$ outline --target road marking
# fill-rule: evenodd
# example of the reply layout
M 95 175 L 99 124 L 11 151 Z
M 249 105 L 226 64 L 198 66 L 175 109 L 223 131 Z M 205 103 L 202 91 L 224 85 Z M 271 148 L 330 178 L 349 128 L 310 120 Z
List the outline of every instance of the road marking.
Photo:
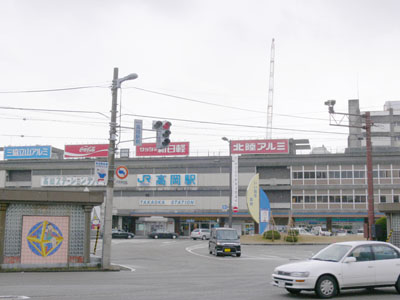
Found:
M 9 295 L 1 296 L 0 294 L 0 299 L 15 299 L 13 300 L 22 299 L 30 299 L 30 297 L 26 296 L 19 296 L 13 295 Z
M 210 259 L 216 259 L 221 260 L 225 258 L 226 260 L 226 257 L 217 257 L 213 255 L 207 254 L 206 255 L 194 252 L 194 250 L 196 250 L 204 248 L 208 248 L 208 244 L 199 244 L 201 245 L 189 246 L 191 247 L 186 247 L 185 250 L 191 254 Z M 248 260 L 289 260 L 286 258 L 284 258 L 276 256 L 260 257 L 249 256 L 245 255 L 247 256 L 241 256 L 239 260 L 237 261 Z
M 111 265 L 115 265 L 123 267 L 128 269 L 132 272 L 135 272 L 136 270 L 136 269 L 126 265 L 118 264 L 113 264 Z

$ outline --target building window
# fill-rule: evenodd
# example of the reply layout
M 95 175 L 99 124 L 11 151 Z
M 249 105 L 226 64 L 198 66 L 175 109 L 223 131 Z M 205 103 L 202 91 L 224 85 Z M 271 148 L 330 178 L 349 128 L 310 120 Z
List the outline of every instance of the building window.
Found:
M 340 171 L 329 171 L 329 178 L 332 179 L 340 179 Z
M 353 203 L 353 196 L 351 195 L 343 195 L 342 198 L 342 203 Z
M 304 202 L 307 203 L 315 203 L 315 196 L 304 196 Z
M 353 176 L 352 171 L 342 171 L 341 174 L 342 179 L 349 179 L 353 178 Z
M 354 173 L 354 178 L 358 179 L 361 178 L 365 178 L 365 171 L 363 171 L 355 170 Z
M 380 196 L 380 203 L 386 203 L 386 197 L 387 196 L 384 195 Z
M 16 182 L 31 181 L 31 170 L 10 170 L 6 172 L 8 173 L 7 181 L 12 182 Z
M 295 203 L 302 203 L 303 201 L 303 196 L 292 196 L 292 202 Z
M 303 172 L 299 171 L 301 172 L 299 172 L 296 171 L 292 173 L 293 177 L 293 179 L 302 179 L 303 177 Z
M 328 201 L 328 196 L 324 195 L 322 196 L 317 196 L 317 202 L 320 203 L 327 203 Z
M 394 195 L 393 198 L 393 202 L 395 203 L 399 203 L 399 195 Z
M 382 170 L 378 173 L 380 174 L 380 178 L 391 178 L 391 171 L 389 170 Z
M 365 203 L 366 201 L 366 196 L 364 195 L 356 195 L 355 198 L 355 203 Z
M 313 171 L 305 171 L 304 174 L 304 178 L 307 179 L 314 179 L 315 177 L 315 172 Z
M 342 202 L 340 200 L 340 195 L 331 196 L 333 195 L 329 196 L 329 202 L 332 203 L 338 203 Z
M 400 178 L 400 170 L 393 170 L 393 178 Z
M 319 179 L 326 179 L 327 177 L 327 172 L 325 171 L 317 171 L 316 174 L 316 178 Z

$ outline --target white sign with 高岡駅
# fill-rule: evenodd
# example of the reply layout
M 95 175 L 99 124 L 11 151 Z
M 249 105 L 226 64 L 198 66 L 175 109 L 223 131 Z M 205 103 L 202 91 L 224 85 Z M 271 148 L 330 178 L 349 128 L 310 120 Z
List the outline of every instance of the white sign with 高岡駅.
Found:
M 169 186 L 183 187 L 196 186 L 198 185 L 198 181 L 197 174 L 137 174 L 137 185 L 140 186 L 158 187 Z
M 191 206 L 196 205 L 196 201 L 194 200 L 140 200 L 139 203 L 139 205 L 144 206 Z

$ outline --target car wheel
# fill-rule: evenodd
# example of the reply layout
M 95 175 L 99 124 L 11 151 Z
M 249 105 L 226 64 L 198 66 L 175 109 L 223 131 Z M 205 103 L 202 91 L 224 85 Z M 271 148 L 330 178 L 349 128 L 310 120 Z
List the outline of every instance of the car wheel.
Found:
M 129 235 L 128 234 L 127 239 L 131 239 L 132 237 L 133 236 Z
M 236 256 L 236 257 L 240 257 L 241 255 L 241 253 L 237 253 Z
M 296 289 L 286 288 L 287 291 L 292 294 L 296 294 L 294 295 L 300 294 L 301 290 L 300 289 Z
M 158 235 L 156 235 L 155 234 L 154 239 L 158 239 Z
M 213 253 L 210 247 L 209 248 L 209 254 L 212 254 Z
M 202 236 L 202 240 L 206 240 L 206 236 Z
M 395 285 L 395 287 L 398 293 L 400 293 L 400 276 L 399 276 L 397 281 Z
M 332 276 L 326 275 L 324 275 L 318 279 L 315 289 L 316 294 L 321 298 L 330 298 L 334 296 L 336 296 L 338 288 L 335 280 Z
M 178 236 L 174 235 L 173 234 L 172 239 L 176 239 L 177 237 Z
M 193 238 L 193 240 L 196 240 L 196 238 Z

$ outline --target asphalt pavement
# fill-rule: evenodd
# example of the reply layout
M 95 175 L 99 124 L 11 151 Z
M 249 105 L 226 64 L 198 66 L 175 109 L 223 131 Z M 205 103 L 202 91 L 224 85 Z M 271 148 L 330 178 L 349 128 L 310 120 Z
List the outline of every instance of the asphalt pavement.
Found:
M 50 272 L 0 273 L 0 299 L 79 299 L 98 300 L 109 299 L 164 300 L 181 299 L 188 300 L 221 299 L 254 300 L 263 299 L 317 299 L 313 293 L 303 293 L 297 296 L 288 294 L 285 290 L 274 287 L 270 284 L 272 269 L 281 264 L 306 259 L 325 245 L 268 246 L 262 245 L 242 245 L 242 257 L 216 257 L 208 254 L 208 241 L 195 241 L 187 239 L 168 240 L 136 239 L 129 240 L 112 240 L 112 262 L 123 267 L 123 271 L 115 272 Z M 393 288 L 376 289 L 371 292 L 364 290 L 347 291 L 341 294 L 337 299 L 398 299 L 398 295 Z M 101 256 L 101 242 L 97 248 L 97 255 Z M 11 295 L 21 298 L 3 298 Z

